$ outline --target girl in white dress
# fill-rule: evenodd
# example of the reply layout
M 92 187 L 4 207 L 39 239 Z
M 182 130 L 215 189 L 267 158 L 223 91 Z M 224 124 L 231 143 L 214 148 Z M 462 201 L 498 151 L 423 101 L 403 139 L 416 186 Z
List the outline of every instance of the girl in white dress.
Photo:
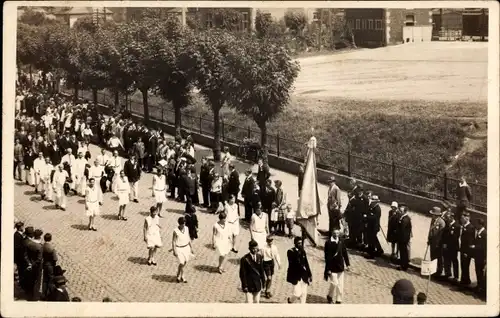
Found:
M 179 263 L 177 275 L 177 281 L 178 283 L 182 282 L 187 283 L 187 281 L 184 276 L 184 271 L 185 267 L 190 259 L 195 255 L 192 248 L 191 241 L 188 228 L 185 225 L 185 218 L 181 216 L 178 220 L 178 227 L 174 230 L 172 240 L 172 248 L 174 255 L 178 259 Z
M 227 219 L 227 224 L 228 230 L 230 234 L 231 240 L 231 251 L 235 253 L 239 253 L 236 249 L 236 239 L 240 232 L 240 217 L 239 212 L 238 205 L 235 201 L 235 195 L 231 194 L 228 199 L 228 201 L 225 206 L 224 209 Z
M 88 186 L 85 193 L 85 204 L 86 214 L 89 218 L 89 221 L 88 230 L 98 231 L 95 227 L 95 216 L 99 215 L 100 213 L 99 197 L 97 188 L 95 185 L 95 179 L 90 177 Z
M 114 186 L 113 192 L 118 196 L 119 205 L 118 220 L 122 220 L 127 221 L 127 219 L 124 215 L 125 213 L 126 205 L 129 203 L 130 185 L 126 176 L 123 170 L 121 170 L 120 175 L 116 182 Z
M 263 213 L 259 204 L 256 209 L 254 214 L 252 215 L 251 220 L 250 229 L 251 239 L 255 240 L 258 244 L 259 249 L 265 248 L 266 244 L 266 239 L 269 234 L 268 219 L 267 214 Z
M 162 247 L 162 242 L 160 232 L 161 227 L 159 224 L 159 218 L 157 214 L 157 210 L 154 206 L 150 208 L 150 215 L 145 218 L 144 227 L 144 241 L 146 242 L 149 253 L 148 260 L 148 265 L 157 265 L 155 258 L 156 253 L 158 248 Z
M 161 217 L 162 206 L 163 204 L 166 200 L 166 177 L 163 172 L 163 168 L 159 167 L 157 169 L 157 174 L 153 176 L 152 195 L 155 199 L 159 217 Z
M 222 268 L 227 255 L 230 252 L 231 236 L 230 230 L 226 222 L 226 214 L 223 212 L 219 214 L 219 221 L 215 223 L 213 227 L 212 244 L 213 249 L 218 251 L 219 257 L 218 271 L 221 275 L 224 271 Z
M 229 151 L 229 149 L 228 147 L 224 147 L 224 152 L 221 159 L 221 166 L 223 173 L 223 175 L 229 176 L 230 173 L 229 168 L 229 164 L 231 163 L 232 159 L 232 157 Z

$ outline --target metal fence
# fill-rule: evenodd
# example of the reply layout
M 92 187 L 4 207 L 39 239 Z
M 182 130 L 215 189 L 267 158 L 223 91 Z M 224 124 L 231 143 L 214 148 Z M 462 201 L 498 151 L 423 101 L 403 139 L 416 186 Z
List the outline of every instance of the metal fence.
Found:
M 448 176 L 445 172 L 441 175 L 402 166 L 394 162 L 387 162 L 366 158 L 354 154 L 350 151 L 339 151 L 318 147 L 317 152 L 317 167 L 326 170 L 338 173 L 402 191 L 434 199 L 454 201 L 456 197 L 456 191 L 459 180 Z M 270 134 L 267 136 L 269 152 L 277 156 L 303 162 L 307 151 L 305 145 L 306 141 L 298 141 L 282 137 L 278 134 L 274 135 Z M 226 123 L 221 117 L 220 128 L 222 141 L 240 144 L 244 138 L 252 138 L 260 140 L 260 132 L 247 127 L 241 127 Z M 194 116 L 183 113 L 182 118 L 181 128 L 213 137 L 214 123 L 212 119 L 200 116 Z M 472 194 L 471 206 L 480 211 L 487 212 L 487 186 L 479 183 L 469 183 Z M 174 112 L 165 106 L 149 104 L 150 118 L 174 125 Z M 120 96 L 119 103 L 125 106 L 132 113 L 143 116 L 143 104 Z M 97 96 L 98 103 L 109 107 L 114 104 L 115 98 L 108 94 L 99 92 Z M 81 91 L 78 96 L 82 99 L 92 100 L 92 93 L 87 91 Z

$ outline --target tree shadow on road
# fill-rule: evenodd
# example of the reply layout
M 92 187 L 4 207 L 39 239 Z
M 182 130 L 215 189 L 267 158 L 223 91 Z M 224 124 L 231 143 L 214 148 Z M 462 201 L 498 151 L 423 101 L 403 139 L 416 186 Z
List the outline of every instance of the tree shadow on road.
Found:
M 170 213 L 183 214 L 185 213 L 185 210 L 183 209 L 166 209 L 166 212 Z
M 118 197 L 114 195 L 114 196 L 111 197 L 111 200 L 115 201 L 119 201 L 119 198 Z
M 41 197 L 35 196 L 34 196 L 30 198 L 30 201 L 35 202 L 40 202 L 42 201 Z
M 76 225 L 71 225 L 71 228 L 76 229 L 82 231 L 88 231 L 88 225 L 80 224 L 74 224 Z
M 24 195 L 30 196 L 33 195 L 38 194 L 33 190 L 26 190 L 25 192 L 24 190 Z
M 59 208 L 55 206 L 57 205 L 53 204 L 51 205 L 43 206 L 43 209 L 46 210 L 58 210 Z
M 234 265 L 238 265 L 239 267 L 240 263 L 240 258 L 230 258 L 232 259 L 228 259 L 228 262 Z
M 80 199 L 76 202 L 80 204 L 85 204 L 85 199 Z
M 127 260 L 132 263 L 142 265 L 147 265 L 147 258 L 143 257 L 129 257 Z
M 118 216 L 115 214 L 103 214 L 102 213 L 101 218 L 108 220 L 118 220 Z
M 21 181 L 17 181 L 16 183 L 15 181 L 15 185 L 19 186 L 23 186 L 27 184 L 26 183 Z
M 217 273 L 218 271 L 218 270 L 216 266 L 206 265 L 195 265 L 194 268 L 199 271 L 202 271 L 210 273 Z
M 312 294 L 308 294 L 307 297 L 306 302 L 309 303 L 321 304 L 322 303 L 327 303 L 327 301 L 325 297 L 323 297 L 316 295 Z
M 150 212 L 139 212 L 137 213 L 143 216 L 149 216 L 150 214 Z
M 156 274 L 152 275 L 152 277 L 153 279 L 161 282 L 176 283 L 177 283 L 177 277 L 173 275 L 161 275 Z
M 206 243 L 208 244 L 204 244 L 204 247 L 210 250 L 213 250 L 212 245 L 211 243 Z

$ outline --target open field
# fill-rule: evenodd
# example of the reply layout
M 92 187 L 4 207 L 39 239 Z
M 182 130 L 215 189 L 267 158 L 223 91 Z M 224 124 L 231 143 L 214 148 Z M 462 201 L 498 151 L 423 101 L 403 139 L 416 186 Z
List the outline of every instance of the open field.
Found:
M 289 106 L 274 122 L 269 124 L 269 148 L 276 153 L 279 133 L 280 155 L 301 160 L 305 151 L 304 144 L 309 138 L 313 127 L 319 145 L 318 164 L 327 169 L 344 173 L 348 170 L 347 150 L 351 149 L 351 168 L 355 176 L 383 184 L 390 184 L 392 177 L 391 165 L 392 161 L 397 165 L 396 182 L 403 189 L 439 194 L 443 193 L 443 173 L 448 172 L 448 176 L 457 178 L 464 173 L 471 181 L 486 184 L 485 131 L 487 127 L 486 47 L 485 43 L 427 43 L 416 45 L 412 44 L 379 49 L 355 51 L 327 56 L 317 56 L 301 59 L 302 70 L 296 85 L 296 90 Z M 224 123 L 224 139 L 239 142 L 246 137 L 259 138 L 259 130 L 253 121 L 225 107 L 220 113 Z M 194 94 L 191 105 L 183 111 L 183 127 L 209 133 L 213 131 L 212 112 L 198 95 Z M 151 117 L 172 121 L 173 113 L 169 104 L 155 96 L 149 96 Z M 142 98 L 139 92 L 130 98 L 132 111 L 142 113 Z M 480 204 L 486 206 L 486 188 L 478 187 L 474 192 Z M 472 135 L 481 135 L 482 140 L 465 138 Z M 455 181 L 448 185 L 449 190 L 455 188 Z M 407 74 L 398 79 L 395 74 Z

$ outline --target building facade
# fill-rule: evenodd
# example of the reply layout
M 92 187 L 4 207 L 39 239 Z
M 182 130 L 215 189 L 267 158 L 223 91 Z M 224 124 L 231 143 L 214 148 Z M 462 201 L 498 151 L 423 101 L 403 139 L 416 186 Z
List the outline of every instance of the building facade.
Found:
M 394 9 L 345 9 L 345 18 L 353 31 L 356 45 L 362 47 L 378 47 L 406 43 L 427 41 L 431 41 L 432 25 L 432 13 L 430 9 Z

